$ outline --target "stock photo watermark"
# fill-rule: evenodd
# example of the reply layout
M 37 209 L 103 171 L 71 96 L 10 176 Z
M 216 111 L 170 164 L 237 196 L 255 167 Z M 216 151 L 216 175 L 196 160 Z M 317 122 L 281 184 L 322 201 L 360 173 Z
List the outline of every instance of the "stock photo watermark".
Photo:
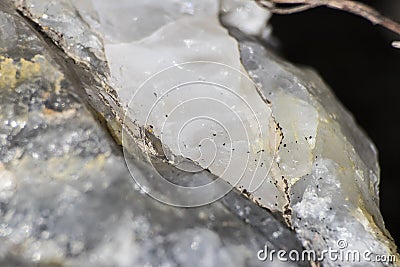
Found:
M 331 262 L 352 263 L 392 263 L 396 262 L 396 256 L 391 254 L 377 254 L 369 250 L 364 250 L 348 249 L 349 245 L 347 241 L 343 239 L 338 240 L 335 248 L 330 247 L 327 249 L 320 251 L 311 250 L 307 249 L 302 251 L 292 250 L 287 250 L 279 249 L 281 250 L 271 249 L 266 243 L 265 247 L 257 252 L 257 259 L 264 262 L 269 260 L 270 262 L 277 261 L 285 262 L 289 261 L 294 262 L 302 262 L 306 261 L 319 262 L 327 261 Z

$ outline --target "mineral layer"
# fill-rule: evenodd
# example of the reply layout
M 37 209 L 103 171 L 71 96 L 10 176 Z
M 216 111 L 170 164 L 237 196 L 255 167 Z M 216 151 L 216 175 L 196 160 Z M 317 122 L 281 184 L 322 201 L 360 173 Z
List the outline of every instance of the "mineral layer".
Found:
M 275 248 L 302 250 L 297 242 L 323 256 L 323 250 L 359 251 L 361 262 L 325 257 L 319 259 L 324 266 L 376 266 L 397 264 L 388 262 L 373 262 L 361 257 L 367 252 L 371 261 L 381 255 L 397 257 L 395 245 L 385 227 L 379 208 L 379 169 L 375 147 L 317 74 L 311 70 L 294 66 L 278 57 L 265 46 L 271 31 L 266 25 L 270 14 L 252 2 L 236 0 L 177 1 L 173 0 L 119 1 L 96 0 L 66 1 L 25 0 L 14 2 L 21 15 L 16 14 L 4 3 L 2 18 L 1 57 L 2 137 L 1 195 L 4 199 L 1 252 L 6 263 L 22 259 L 28 265 L 33 262 L 72 265 L 79 263 L 109 266 L 141 266 L 147 264 L 167 266 L 189 266 L 192 258 L 203 259 L 199 266 L 214 266 L 222 264 L 253 266 L 268 264 L 257 259 L 256 255 L 266 242 Z M 105 131 L 105 126 L 123 149 L 123 154 Z M 268 221 L 268 226 L 258 223 L 261 217 Z M 129 175 L 133 178 L 135 187 L 129 185 Z M 47 39 L 37 38 L 37 31 Z M 194 207 L 188 210 L 173 206 Z M 19 252 L 10 252 L 17 245 Z M 292 264 L 277 261 L 272 264 Z M 272 212 L 284 222 L 276 220 Z M 245 200 L 238 192 L 252 201 Z

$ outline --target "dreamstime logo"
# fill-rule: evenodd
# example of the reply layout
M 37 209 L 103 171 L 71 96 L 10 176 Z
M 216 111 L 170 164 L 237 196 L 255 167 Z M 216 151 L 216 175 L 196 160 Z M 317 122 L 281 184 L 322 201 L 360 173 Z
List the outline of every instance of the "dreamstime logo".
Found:
M 264 102 L 255 83 L 244 73 L 225 64 L 201 61 L 184 63 L 169 67 L 153 75 L 136 89 L 132 88 L 133 94 L 130 99 L 124 120 L 130 120 L 140 127 L 141 137 L 136 141 L 151 165 L 151 172 L 138 158 L 126 149 L 132 145 L 132 140 L 128 134 L 122 133 L 125 160 L 135 182 L 150 196 L 159 201 L 173 206 L 190 207 L 205 205 L 221 198 L 235 186 L 241 185 L 249 192 L 257 190 L 266 179 L 275 157 L 276 127 L 270 123 L 271 111 L 268 104 Z M 220 178 L 210 175 L 208 170 Z M 229 182 L 230 186 L 225 181 Z
M 346 240 L 342 239 L 337 241 L 337 248 L 330 248 L 317 252 L 314 250 L 305 250 L 301 251 L 293 250 L 288 251 L 284 250 L 278 250 L 270 249 L 266 243 L 264 249 L 257 251 L 257 258 L 261 261 L 272 261 L 277 260 L 285 262 L 288 261 L 297 262 L 306 261 L 321 262 L 325 261 L 336 262 L 342 262 L 346 263 L 353 262 L 369 262 L 392 263 L 396 261 L 396 255 L 382 255 L 374 253 L 368 250 L 363 251 L 355 250 L 348 249 L 349 244 Z

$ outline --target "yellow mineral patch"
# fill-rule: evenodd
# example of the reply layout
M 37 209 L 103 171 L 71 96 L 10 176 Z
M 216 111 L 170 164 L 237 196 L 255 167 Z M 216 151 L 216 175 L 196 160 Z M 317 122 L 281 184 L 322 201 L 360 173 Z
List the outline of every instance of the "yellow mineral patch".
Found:
M 97 157 L 93 159 L 83 160 L 77 157 L 70 155 L 66 155 L 62 157 L 58 158 L 59 157 L 50 158 L 47 162 L 47 168 L 50 173 L 52 173 L 52 178 L 58 180 L 69 180 L 77 175 L 77 173 L 84 174 L 93 172 L 93 170 L 102 170 L 105 165 L 107 155 L 102 154 L 97 156 Z M 84 170 L 84 172 L 81 171 Z
M 118 145 L 122 145 L 122 125 L 118 122 L 114 120 L 111 120 L 107 121 L 107 126 L 109 130 L 109 131 L 114 139 L 117 143 Z
M 51 109 L 44 108 L 46 109 L 43 110 L 43 114 L 46 116 L 52 116 L 56 114 L 57 112 Z
M 28 80 L 39 75 L 41 71 L 41 67 L 40 64 L 25 60 L 26 59 L 21 59 L 20 62 L 20 80 Z
M 54 110 L 50 109 L 44 108 L 42 112 L 42 115 L 43 113 L 45 119 L 50 123 L 57 123 L 73 118 L 76 114 L 76 109 L 71 109 L 65 110 L 61 112 L 58 112 Z
M 82 163 L 79 159 L 75 157 L 71 157 L 70 155 L 66 155 L 66 156 L 58 158 L 59 157 L 50 158 L 47 162 L 47 171 L 52 174 L 52 178 L 56 180 L 68 180 L 75 176 L 77 172 L 81 171 Z
M 21 58 L 19 61 L 15 61 L 14 59 L 6 57 L 0 55 L 0 88 L 7 88 L 12 89 L 22 82 L 27 81 L 37 77 L 44 76 L 53 84 L 55 92 L 58 93 L 61 88 L 61 82 L 64 78 L 64 76 L 61 72 L 48 62 L 46 58 L 42 55 L 36 55 L 30 60 L 25 59 Z
M 14 64 L 13 59 L 4 57 L 0 55 L 0 88 L 15 88 L 17 82 L 16 79 L 17 70 L 17 66 Z
M 105 154 L 101 154 L 94 158 L 93 160 L 89 161 L 85 164 L 85 168 L 88 169 L 94 169 L 98 170 L 102 169 L 105 165 L 106 160 L 106 156 Z

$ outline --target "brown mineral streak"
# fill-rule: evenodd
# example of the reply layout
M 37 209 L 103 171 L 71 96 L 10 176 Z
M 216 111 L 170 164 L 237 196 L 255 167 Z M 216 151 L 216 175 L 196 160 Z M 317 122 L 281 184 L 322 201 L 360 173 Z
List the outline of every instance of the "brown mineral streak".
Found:
M 380 25 L 389 30 L 399 35 L 400 35 L 400 24 L 397 22 L 382 15 L 377 11 L 369 6 L 359 2 L 347 0 L 255 0 L 259 5 L 270 10 L 272 13 L 279 14 L 291 14 L 304 11 L 310 9 L 321 6 L 325 6 L 334 9 L 345 11 L 362 17 L 368 20 L 375 25 Z M 394 48 L 400 48 L 400 43 L 397 41 L 392 44 Z M 293 5 L 295 6 L 285 7 L 281 7 L 282 3 L 284 5 Z

